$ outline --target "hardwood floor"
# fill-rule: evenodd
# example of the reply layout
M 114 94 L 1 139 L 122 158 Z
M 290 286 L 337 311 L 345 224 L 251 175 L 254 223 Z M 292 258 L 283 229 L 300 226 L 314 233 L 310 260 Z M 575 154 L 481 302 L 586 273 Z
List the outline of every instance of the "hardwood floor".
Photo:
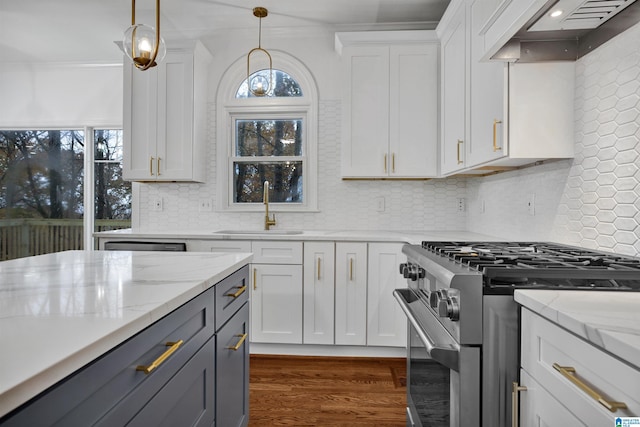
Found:
M 398 427 L 405 426 L 406 391 L 405 358 L 354 358 L 251 355 L 250 364 L 250 426 L 261 426 L 355 426 Z

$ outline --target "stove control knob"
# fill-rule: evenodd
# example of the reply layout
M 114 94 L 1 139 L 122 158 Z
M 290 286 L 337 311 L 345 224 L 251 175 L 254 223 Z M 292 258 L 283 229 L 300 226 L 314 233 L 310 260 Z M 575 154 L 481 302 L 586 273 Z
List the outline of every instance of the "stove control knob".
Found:
M 439 305 L 439 303 L 443 300 L 447 298 L 447 290 L 445 289 L 442 289 L 431 292 L 429 296 L 429 301 L 431 308 L 436 309 L 438 309 Z
M 453 321 L 459 320 L 460 310 L 459 304 L 456 297 L 448 297 L 439 301 L 438 306 L 438 313 L 440 317 L 447 317 Z
M 409 265 L 406 272 L 405 277 L 411 280 L 412 281 L 416 281 L 425 277 L 425 270 L 422 268 L 416 265 Z
M 407 270 L 409 264 L 407 263 L 401 263 L 399 266 L 399 273 L 404 276 L 405 276 L 406 279 L 405 273 L 406 275 L 405 271 Z

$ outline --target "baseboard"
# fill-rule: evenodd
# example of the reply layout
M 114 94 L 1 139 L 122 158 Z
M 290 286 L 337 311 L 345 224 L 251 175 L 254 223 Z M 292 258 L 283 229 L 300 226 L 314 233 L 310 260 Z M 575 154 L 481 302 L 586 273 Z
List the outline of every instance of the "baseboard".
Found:
M 281 344 L 250 343 L 250 354 L 282 355 L 297 356 L 326 356 L 349 357 L 374 357 L 405 358 L 407 354 L 406 348 L 402 347 L 345 346 L 325 345 L 311 345 Z

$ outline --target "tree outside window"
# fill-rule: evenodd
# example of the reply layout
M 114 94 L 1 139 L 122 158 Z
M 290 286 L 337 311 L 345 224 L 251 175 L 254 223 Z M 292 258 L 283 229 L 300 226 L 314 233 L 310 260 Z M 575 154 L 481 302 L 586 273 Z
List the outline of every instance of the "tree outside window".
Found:
M 99 220 L 123 220 L 121 224 L 114 223 L 106 226 L 110 228 L 121 228 L 130 226 L 131 208 L 131 184 L 122 180 L 122 130 L 93 130 L 95 143 L 94 151 L 95 167 L 89 171 L 85 171 L 85 131 L 72 129 L 68 130 L 0 130 L 0 260 L 63 250 L 83 249 L 83 217 L 87 211 L 95 211 L 95 218 Z M 96 198 L 88 203 L 92 206 L 85 206 L 85 185 L 91 185 Z M 96 222 L 98 229 L 103 229 L 100 222 Z

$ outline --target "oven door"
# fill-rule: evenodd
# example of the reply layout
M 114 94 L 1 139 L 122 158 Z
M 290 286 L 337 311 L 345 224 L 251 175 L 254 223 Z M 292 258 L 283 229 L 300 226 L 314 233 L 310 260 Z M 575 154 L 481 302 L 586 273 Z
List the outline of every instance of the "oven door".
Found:
M 394 295 L 408 318 L 407 381 L 407 426 L 435 426 L 439 427 L 460 426 L 479 426 L 481 417 L 480 412 L 480 347 L 460 346 L 441 324 L 435 316 L 415 295 L 410 289 L 399 289 L 394 291 Z

